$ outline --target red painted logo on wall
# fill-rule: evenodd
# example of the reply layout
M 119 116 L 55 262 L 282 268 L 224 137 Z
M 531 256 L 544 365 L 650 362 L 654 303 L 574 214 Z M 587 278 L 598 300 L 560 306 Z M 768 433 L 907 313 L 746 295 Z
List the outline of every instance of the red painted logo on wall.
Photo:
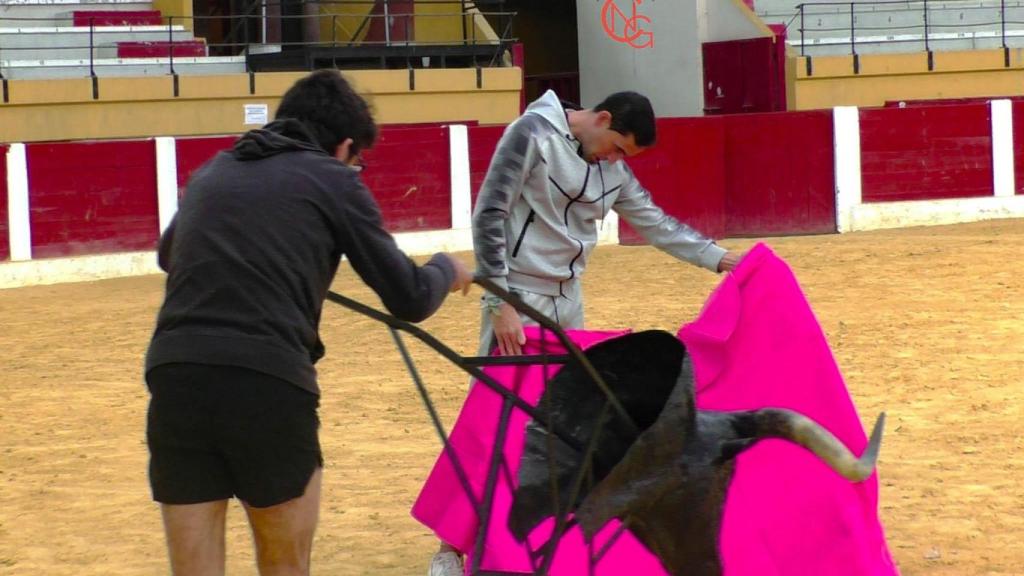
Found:
M 625 44 L 637 49 L 653 47 L 653 32 L 648 30 L 651 22 L 650 18 L 638 12 L 638 8 L 645 0 L 626 0 L 630 5 L 628 14 L 619 7 L 619 0 L 605 0 L 601 14 L 603 27 L 608 36 L 617 42 Z

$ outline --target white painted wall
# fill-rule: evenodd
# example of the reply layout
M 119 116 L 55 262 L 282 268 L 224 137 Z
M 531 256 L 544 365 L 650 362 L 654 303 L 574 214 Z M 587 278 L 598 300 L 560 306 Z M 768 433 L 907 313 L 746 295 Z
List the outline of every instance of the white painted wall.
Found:
M 993 155 L 993 181 L 994 195 L 1001 197 L 1012 197 L 1015 193 L 1014 154 L 1012 104 L 1010 100 L 996 100 L 990 102 Z
M 23 143 L 13 143 L 8 148 L 6 158 L 8 215 L 8 227 L 10 256 L 12 261 L 25 261 L 31 259 L 31 238 L 30 215 L 26 148 Z
M 178 194 L 176 148 L 176 140 L 171 137 L 156 137 L 155 141 L 157 180 L 159 230 L 161 234 L 167 228 L 178 208 Z
M 698 0 L 697 6 L 701 17 L 701 42 L 708 42 L 729 41 L 772 36 L 771 32 L 763 22 L 740 0 Z
M 651 20 L 640 24 L 652 33 L 653 47 L 637 48 L 615 41 L 606 33 L 602 24 L 602 10 L 607 0 L 577 0 L 581 103 L 585 107 L 594 106 L 606 96 L 617 91 L 630 90 L 639 92 L 651 98 L 656 115 L 663 117 L 703 115 L 703 98 L 701 86 L 703 80 L 696 0 L 644 0 L 637 7 L 637 13 Z M 615 0 L 617 6 L 628 16 L 632 13 L 632 0 Z
M 859 115 L 859 109 L 855 107 L 838 107 L 833 109 L 834 176 L 835 182 L 837 232 L 846 232 L 852 230 L 852 209 L 862 203 L 862 190 Z
M 701 47 L 703 42 L 752 38 L 770 35 L 740 0 L 640 0 L 636 7 L 637 17 L 649 19 L 638 24 L 652 34 L 653 46 L 638 48 L 613 40 L 605 30 L 601 19 L 609 0 L 576 0 L 578 23 L 581 105 L 588 107 L 595 105 L 607 95 L 621 90 L 634 90 L 649 97 L 658 117 L 703 116 L 703 67 Z M 627 17 L 633 14 L 634 0 L 611 0 Z M 621 34 L 624 27 L 620 20 L 614 30 Z

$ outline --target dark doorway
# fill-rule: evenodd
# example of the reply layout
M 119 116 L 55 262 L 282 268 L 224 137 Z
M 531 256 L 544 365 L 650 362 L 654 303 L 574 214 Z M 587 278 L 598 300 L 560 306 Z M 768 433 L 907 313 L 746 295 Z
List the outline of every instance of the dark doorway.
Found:
M 262 42 L 262 17 L 265 4 L 273 3 L 279 5 L 280 0 L 193 0 L 194 30 L 195 36 L 205 39 L 211 56 L 224 56 L 242 54 L 247 43 Z
M 510 35 L 519 39 L 524 48 L 525 99 L 530 102 L 551 88 L 564 100 L 579 103 L 579 74 L 577 10 L 575 0 L 501 0 L 484 2 L 478 0 L 476 4 L 482 12 L 516 12 L 515 17 L 511 19 Z M 498 17 L 488 17 L 488 21 L 499 35 L 509 26 L 507 19 Z

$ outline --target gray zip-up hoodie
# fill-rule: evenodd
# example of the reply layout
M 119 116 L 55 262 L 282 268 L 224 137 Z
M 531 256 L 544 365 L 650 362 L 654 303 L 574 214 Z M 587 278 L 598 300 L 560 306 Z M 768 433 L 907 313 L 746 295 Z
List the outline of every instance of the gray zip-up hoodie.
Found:
M 652 200 L 648 191 L 643 188 L 624 161 L 588 163 L 578 154 L 580 144 L 571 133 L 564 108 L 555 92 L 549 91 L 529 106 L 522 116 L 508 126 L 498 145 L 478 197 L 473 217 L 473 238 L 478 271 L 503 287 L 517 288 L 536 293 L 576 298 L 579 293 L 578 281 L 585 269 L 587 258 L 597 241 L 597 220 L 603 219 L 612 208 L 653 245 L 679 259 L 716 271 L 725 250 L 700 233 L 663 212 Z

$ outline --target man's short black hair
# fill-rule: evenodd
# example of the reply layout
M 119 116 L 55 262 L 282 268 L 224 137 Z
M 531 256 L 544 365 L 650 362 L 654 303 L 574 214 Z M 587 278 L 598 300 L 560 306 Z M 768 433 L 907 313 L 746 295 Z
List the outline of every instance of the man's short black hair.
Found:
M 275 119 L 292 118 L 302 122 L 324 150 L 333 155 L 340 143 L 349 138 L 353 140 L 349 153 L 356 154 L 362 149 L 372 147 L 376 140 L 378 131 L 368 103 L 358 94 L 337 70 L 325 69 L 316 71 L 298 81 L 284 94 L 275 115 Z
M 592 109 L 596 112 L 608 111 L 612 117 L 610 129 L 626 136 L 632 134 L 637 145 L 641 147 L 649 147 L 655 143 L 656 137 L 655 117 L 652 106 L 648 98 L 638 93 L 630 91 L 613 93 Z

